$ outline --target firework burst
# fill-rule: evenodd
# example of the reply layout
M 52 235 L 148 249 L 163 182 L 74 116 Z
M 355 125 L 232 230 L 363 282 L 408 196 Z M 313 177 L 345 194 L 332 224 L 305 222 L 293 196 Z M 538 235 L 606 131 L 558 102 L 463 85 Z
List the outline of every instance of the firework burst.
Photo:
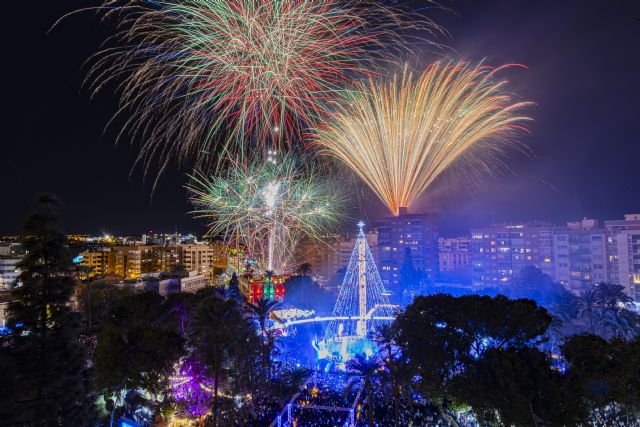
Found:
M 531 119 L 517 113 L 529 103 L 514 101 L 504 90 L 505 80 L 496 80 L 495 73 L 499 70 L 480 65 L 474 67 L 464 63 L 435 63 L 417 77 L 407 71 L 388 82 L 371 81 L 359 84 L 324 127 L 317 130 L 316 141 L 324 152 L 341 160 L 367 184 L 396 216 L 401 207 L 408 207 L 446 170 L 457 160 L 463 160 L 467 171 L 491 171 L 499 165 L 498 155 L 504 147 L 513 144 L 515 133 L 524 130 L 522 123 Z M 479 148 L 470 152 L 471 147 Z
M 157 157 L 164 168 L 170 159 L 200 158 L 211 153 L 211 146 L 218 140 L 225 139 L 223 153 L 243 154 L 251 144 L 274 149 L 285 148 L 300 137 L 305 129 L 316 124 L 329 103 L 350 79 L 369 75 L 375 61 L 392 56 L 402 45 L 400 34 L 414 34 L 421 29 L 432 31 L 438 28 L 423 17 L 403 12 L 395 6 L 385 6 L 381 1 L 355 0 L 107 0 L 101 9 L 105 17 L 117 19 L 120 31 L 107 45 L 116 45 L 96 55 L 89 77 L 94 92 L 113 81 L 121 82 L 121 112 L 130 115 L 122 132 L 139 137 L 142 142 L 139 160 L 147 162 Z
M 191 202 L 195 208 L 193 215 L 209 220 L 209 235 L 221 237 L 232 244 L 244 246 L 252 257 L 270 264 L 267 268 L 282 272 L 289 266 L 297 243 L 303 236 L 318 240 L 329 232 L 329 228 L 337 222 L 342 203 L 330 180 L 322 178 L 303 161 L 288 155 L 280 159 L 271 151 L 265 159 L 248 163 L 233 161 L 224 173 L 211 176 L 201 173 L 196 173 L 187 187 L 191 195 Z

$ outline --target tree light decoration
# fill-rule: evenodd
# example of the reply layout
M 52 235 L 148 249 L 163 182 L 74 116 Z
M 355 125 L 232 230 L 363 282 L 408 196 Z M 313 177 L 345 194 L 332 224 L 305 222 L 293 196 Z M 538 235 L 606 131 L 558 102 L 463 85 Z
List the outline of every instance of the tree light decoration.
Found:
M 333 311 L 331 318 L 325 330 L 323 340 L 313 344 L 319 358 L 330 358 L 336 355 L 344 362 L 351 359 L 357 354 L 365 354 L 370 357 L 375 351 L 375 345 L 371 339 L 371 332 L 383 324 L 391 322 L 394 316 L 397 306 L 390 304 L 389 300 L 372 255 L 364 231 L 364 222 L 358 222 L 359 231 L 353 251 Z
M 175 375 L 170 378 L 171 392 L 171 396 L 176 403 L 184 410 L 189 417 L 205 415 L 210 409 L 213 401 L 213 390 L 214 383 L 212 379 L 205 375 L 205 368 L 199 364 L 187 359 L 185 362 L 181 363 Z

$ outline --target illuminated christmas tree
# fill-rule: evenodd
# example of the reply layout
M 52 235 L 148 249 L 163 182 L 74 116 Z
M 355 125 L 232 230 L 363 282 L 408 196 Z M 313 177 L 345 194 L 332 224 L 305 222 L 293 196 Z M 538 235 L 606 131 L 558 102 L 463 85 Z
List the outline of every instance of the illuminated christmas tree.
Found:
M 325 332 L 324 342 L 336 342 L 355 339 L 360 340 L 365 338 L 382 323 L 388 322 L 393 318 L 395 307 L 390 304 L 379 274 L 364 232 L 364 224 L 362 221 L 358 223 L 359 231 L 356 242 L 333 312 L 334 320 L 330 321 Z

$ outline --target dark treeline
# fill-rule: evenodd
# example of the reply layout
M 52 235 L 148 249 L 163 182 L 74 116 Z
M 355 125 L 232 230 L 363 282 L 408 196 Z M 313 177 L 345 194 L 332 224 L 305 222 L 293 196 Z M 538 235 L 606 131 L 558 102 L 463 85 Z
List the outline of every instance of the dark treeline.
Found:
M 618 336 L 608 341 L 597 335 L 583 334 L 566 337 L 554 353 L 547 350 L 548 331 L 554 320 L 548 311 L 530 299 L 512 299 L 499 295 L 495 297 L 474 295 L 455 297 L 443 294 L 418 297 L 401 313 L 393 324 L 380 332 L 380 355 L 377 361 L 383 374 L 376 374 L 380 397 L 391 403 L 375 407 L 376 419 L 387 420 L 379 425 L 402 425 L 412 420 L 412 402 L 426 400 L 432 405 L 442 418 L 452 425 L 457 425 L 464 408 L 469 408 L 481 425 L 552 426 L 595 425 L 636 425 L 640 388 L 639 339 L 626 340 Z
M 174 413 L 194 413 L 194 400 L 205 415 L 202 422 L 207 425 L 266 425 L 299 387 L 306 375 L 303 370 L 289 368 L 276 363 L 278 350 L 275 333 L 266 329 L 266 322 L 275 306 L 272 302 L 247 303 L 242 301 L 235 279 L 226 289 L 206 288 L 195 294 L 177 294 L 164 298 L 155 292 L 138 293 L 106 283 L 79 283 L 72 264 L 72 257 L 61 229 L 61 205 L 53 196 L 40 196 L 37 201 L 36 209 L 26 222 L 25 230 L 29 236 L 25 244 L 28 253 L 21 265 L 20 286 L 13 289 L 7 327 L 0 339 L 0 424 L 10 426 L 53 426 L 111 424 L 126 412 L 136 390 L 144 390 L 146 398 L 152 401 L 158 420 Z M 187 372 L 210 380 L 211 390 L 206 393 L 193 393 L 186 399 L 176 398 L 173 376 Z M 233 396 L 246 396 L 241 406 L 235 403 Z M 70 310 L 71 300 L 77 300 L 78 311 Z

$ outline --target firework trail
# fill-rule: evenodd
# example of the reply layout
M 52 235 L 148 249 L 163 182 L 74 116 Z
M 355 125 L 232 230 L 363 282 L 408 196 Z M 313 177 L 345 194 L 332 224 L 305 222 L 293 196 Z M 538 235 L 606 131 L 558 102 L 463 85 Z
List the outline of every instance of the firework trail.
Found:
M 274 152 L 269 152 L 267 158 L 246 163 L 231 160 L 229 167 L 221 174 L 211 176 L 201 173 L 195 173 L 188 188 L 196 217 L 205 218 L 209 221 L 208 235 L 221 237 L 229 243 L 244 246 L 253 258 L 272 265 L 267 268 L 282 272 L 289 266 L 297 243 L 303 237 L 319 240 L 330 231 L 330 227 L 336 224 L 342 209 L 342 201 L 330 179 L 322 178 L 302 159 L 297 159 L 288 154 L 278 160 Z
M 118 139 L 127 134 L 142 140 L 139 159 L 148 171 L 152 159 L 158 159 L 163 169 L 170 160 L 200 159 L 214 152 L 213 146 L 224 140 L 220 157 L 245 154 L 252 144 L 262 148 L 284 149 L 300 139 L 306 129 L 315 125 L 325 112 L 328 105 L 351 79 L 370 75 L 374 63 L 391 58 L 407 43 L 399 43 L 422 29 L 431 32 L 439 30 L 431 21 L 380 1 L 353 0 L 108 0 L 98 9 L 105 18 L 117 20 L 119 31 L 93 59 L 88 81 L 94 93 L 117 81 L 121 95 L 119 114 L 128 117 Z
M 345 102 L 338 105 L 335 113 L 326 125 L 317 130 L 315 141 L 324 152 L 339 159 L 355 172 L 376 194 L 394 215 L 398 215 L 400 207 L 409 207 L 434 181 L 457 160 L 463 160 L 466 171 L 492 171 L 500 164 L 499 155 L 505 146 L 514 145 L 514 134 L 524 130 L 522 124 L 529 119 L 518 112 L 530 103 L 516 102 L 503 90 L 507 81 L 496 79 L 495 72 L 505 67 L 496 69 L 480 65 L 474 66 L 464 63 L 434 63 L 417 77 L 407 71 L 387 82 L 370 81 L 358 85 Z

